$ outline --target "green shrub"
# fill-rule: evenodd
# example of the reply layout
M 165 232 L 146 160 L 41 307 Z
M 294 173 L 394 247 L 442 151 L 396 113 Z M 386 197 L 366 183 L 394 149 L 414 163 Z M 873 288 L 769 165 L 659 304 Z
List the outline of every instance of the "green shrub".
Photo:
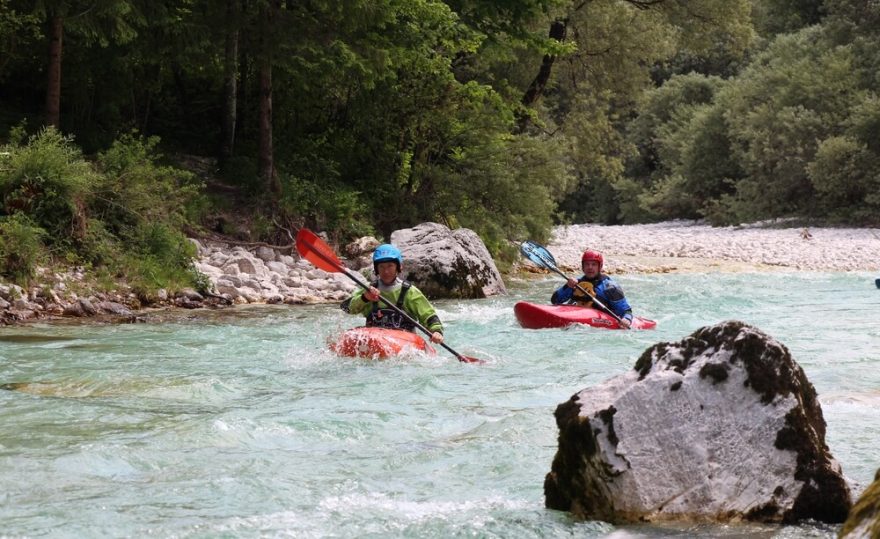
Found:
M 880 172 L 880 158 L 868 149 L 866 145 L 850 137 L 839 136 L 828 138 L 820 143 L 815 160 L 809 164 L 807 169 L 825 213 L 832 220 L 844 222 L 869 223 L 880 222 Z
M 194 245 L 183 234 L 182 229 L 187 223 L 187 211 L 201 203 L 200 184 L 192 173 L 172 167 L 159 165 L 161 156 L 156 149 L 159 141 L 156 137 L 144 138 L 132 133 L 121 137 L 105 152 L 99 153 L 98 164 L 104 175 L 91 205 L 91 212 L 100 218 L 104 228 L 119 246 L 118 252 L 131 253 L 123 257 L 117 254 L 107 263 L 116 268 L 141 295 L 149 297 L 156 288 L 172 289 L 194 284 L 188 269 L 196 253 Z M 90 246 L 96 248 L 107 242 L 101 241 Z
M 19 213 L 14 215 L 0 218 L 0 274 L 20 284 L 25 284 L 34 277 L 37 264 L 44 260 L 46 254 L 42 241 L 46 231 L 36 225 L 25 215 Z
M 190 172 L 157 164 L 161 157 L 156 150 L 159 141 L 157 137 L 141 138 L 134 133 L 121 136 L 106 152 L 99 153 L 98 165 L 103 175 L 91 204 L 91 211 L 102 219 L 109 229 L 121 234 L 128 228 L 136 227 L 143 222 L 164 222 L 176 227 L 182 226 L 185 222 L 186 205 L 198 196 L 201 185 Z
M 86 229 L 86 233 L 81 242 L 81 250 L 69 252 L 68 259 L 75 263 L 93 265 L 104 265 L 111 264 L 118 259 L 123 251 L 123 246 L 118 240 L 106 227 L 103 221 L 93 219 L 88 222 Z
M 69 139 L 50 127 L 25 140 L 23 127 L 10 132 L 10 144 L 0 148 L 0 217 L 3 221 L 1 271 L 18 279 L 31 277 L 36 260 L 49 248 L 52 256 L 67 263 L 86 265 L 105 279 L 107 286 L 119 278 L 127 279 L 146 293 L 159 287 L 170 288 L 193 285 L 196 280 L 190 269 L 196 249 L 181 232 L 187 221 L 188 204 L 199 200 L 201 186 L 189 172 L 158 164 L 157 138 L 141 138 L 134 134 L 124 135 L 98 157 L 97 164 L 87 161 Z
M 196 256 L 196 247 L 182 233 L 161 222 L 146 222 L 131 230 L 131 234 L 127 237 L 133 250 L 146 256 L 154 258 L 174 268 L 187 268 L 192 258 Z
M 10 215 L 20 213 L 27 215 L 36 225 L 46 231 L 45 239 L 51 245 L 66 248 L 82 239 L 85 232 L 85 203 L 99 178 L 91 166 L 73 144 L 72 138 L 64 136 L 50 126 L 30 138 L 25 146 L 9 146 L 10 154 L 0 172 L 0 214 Z
M 319 229 L 336 230 L 343 238 L 348 238 L 376 234 L 371 224 L 367 205 L 363 202 L 359 192 L 337 183 L 329 181 L 321 185 L 296 177 L 289 177 L 282 178 L 283 192 L 279 208 L 288 215 L 301 216 L 315 223 Z

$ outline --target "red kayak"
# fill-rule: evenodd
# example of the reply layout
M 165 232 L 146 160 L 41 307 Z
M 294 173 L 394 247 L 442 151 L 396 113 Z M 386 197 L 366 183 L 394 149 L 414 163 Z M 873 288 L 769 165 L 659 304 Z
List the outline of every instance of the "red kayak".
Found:
M 555 328 L 564 327 L 575 324 L 583 324 L 598 328 L 615 329 L 621 329 L 614 317 L 601 310 L 573 305 L 547 305 L 524 302 L 517 302 L 514 307 L 516 317 L 522 327 L 530 329 Z M 655 321 L 635 316 L 632 323 L 632 329 L 652 329 L 656 327 Z
M 345 331 L 335 341 L 330 343 L 330 349 L 341 356 L 382 359 L 408 353 L 419 352 L 433 355 L 437 352 L 418 334 L 408 331 L 375 327 L 357 327 Z

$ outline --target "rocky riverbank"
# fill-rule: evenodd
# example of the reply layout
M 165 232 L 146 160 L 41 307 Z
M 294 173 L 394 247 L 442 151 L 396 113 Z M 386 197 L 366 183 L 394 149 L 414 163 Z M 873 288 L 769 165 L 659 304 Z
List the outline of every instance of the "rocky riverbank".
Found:
M 689 221 L 676 221 L 654 224 L 610 226 L 592 225 L 557 226 L 548 247 L 560 266 L 570 270 L 580 270 L 580 254 L 588 248 L 602 252 L 606 259 L 606 270 L 611 273 L 707 271 L 830 271 L 834 272 L 857 271 L 880 271 L 880 228 L 825 228 L 779 227 L 767 223 L 734 227 L 713 227 Z
M 873 271 L 880 272 L 880 229 L 779 227 L 766 224 L 735 227 L 712 227 L 686 220 L 654 224 L 613 226 L 575 225 L 557 227 L 547 246 L 563 270 L 579 272 L 581 251 L 588 248 L 601 251 L 606 258 L 605 271 L 614 274 L 641 272 L 730 271 Z M 154 298 L 142 298 L 124 288 L 107 292 L 91 292 L 88 276 L 80 268 L 58 273 L 44 268 L 37 276 L 37 284 L 26 290 L 14 285 L 0 283 L 0 325 L 32 320 L 86 317 L 116 321 L 137 321 L 147 309 L 217 307 L 250 303 L 310 304 L 342 301 L 356 286 L 342 274 L 325 272 L 300 259 L 292 248 L 224 241 L 192 240 L 197 244 L 199 256 L 195 267 L 210 280 L 213 290 L 208 295 L 192 290 L 182 290 L 173 295 L 161 290 Z M 363 252 L 345 253 L 358 267 L 366 265 L 364 254 L 373 244 L 355 241 Z
M 350 295 L 354 287 L 353 283 L 340 274 L 328 273 L 314 267 L 306 261 L 290 255 L 291 247 L 276 247 L 255 243 L 194 240 L 199 257 L 194 263 L 196 269 L 210 281 L 210 292 L 200 292 L 193 289 L 184 289 L 170 295 L 165 289 L 148 298 L 138 295 L 121 283 L 117 290 L 97 292 L 88 275 L 80 267 L 58 273 L 42 267 L 37 271 L 36 284 L 25 289 L 17 285 L 0 283 L 0 325 L 9 325 L 28 321 L 84 318 L 120 323 L 141 321 L 144 314 L 157 309 L 172 309 L 220 308 L 238 304 L 260 303 L 310 304 L 340 301 Z

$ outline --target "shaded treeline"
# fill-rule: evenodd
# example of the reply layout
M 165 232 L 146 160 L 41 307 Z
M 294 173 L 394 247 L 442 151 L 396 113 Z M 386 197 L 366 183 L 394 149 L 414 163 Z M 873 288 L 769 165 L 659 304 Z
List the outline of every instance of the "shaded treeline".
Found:
M 26 118 L 29 133 L 52 124 L 92 155 L 130 131 L 160 138 L 165 152 L 215 157 L 225 180 L 247 193 L 264 222 L 294 228 L 303 224 L 333 231 L 340 239 L 371 232 L 386 236 L 393 230 L 427 220 L 476 229 L 496 255 L 504 252 L 506 239 L 545 239 L 553 223 L 568 220 L 614 223 L 702 217 L 719 224 L 789 216 L 862 224 L 880 222 L 880 102 L 878 95 L 880 6 L 867 0 L 258 0 L 0 0 L 0 137 Z

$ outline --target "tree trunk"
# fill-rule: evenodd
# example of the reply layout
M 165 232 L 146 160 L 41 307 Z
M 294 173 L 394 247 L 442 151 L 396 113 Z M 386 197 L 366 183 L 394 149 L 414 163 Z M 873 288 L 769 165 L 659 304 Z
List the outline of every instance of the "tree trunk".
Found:
M 259 105 L 259 156 L 258 161 L 259 173 L 270 193 L 277 195 L 281 193 L 281 186 L 274 167 L 272 121 L 273 117 L 272 106 L 272 44 L 273 14 L 278 4 L 273 1 L 270 6 L 262 8 L 261 55 L 259 73 L 259 84 L 260 88 Z
M 274 177 L 272 118 L 272 73 L 271 66 L 264 64 L 260 68 L 259 82 L 260 90 L 259 113 L 259 169 L 261 178 L 265 181 L 271 192 L 276 192 L 275 185 L 276 181 Z
M 47 82 L 45 112 L 45 124 L 60 129 L 60 108 L 61 86 L 62 47 L 63 27 L 63 17 L 54 14 L 49 20 L 49 53 L 47 73 Z
M 224 66 L 224 76 L 225 82 L 223 112 L 223 119 L 221 127 L 221 141 L 218 161 L 221 167 L 225 165 L 229 158 L 233 155 L 236 130 L 238 79 L 238 58 L 239 40 L 238 21 L 239 15 L 238 0 L 227 0 L 227 8 L 226 12 L 227 24 Z
M 552 68 L 556 59 L 555 55 L 548 54 L 543 57 L 541 66 L 537 75 L 533 80 L 526 91 L 521 101 L 524 106 L 531 107 L 540 99 L 552 73 Z M 549 37 L 563 43 L 567 33 L 567 19 L 555 20 L 551 25 L 549 33 Z M 518 126 L 521 131 L 525 129 L 529 122 L 528 116 L 524 115 L 519 118 Z

